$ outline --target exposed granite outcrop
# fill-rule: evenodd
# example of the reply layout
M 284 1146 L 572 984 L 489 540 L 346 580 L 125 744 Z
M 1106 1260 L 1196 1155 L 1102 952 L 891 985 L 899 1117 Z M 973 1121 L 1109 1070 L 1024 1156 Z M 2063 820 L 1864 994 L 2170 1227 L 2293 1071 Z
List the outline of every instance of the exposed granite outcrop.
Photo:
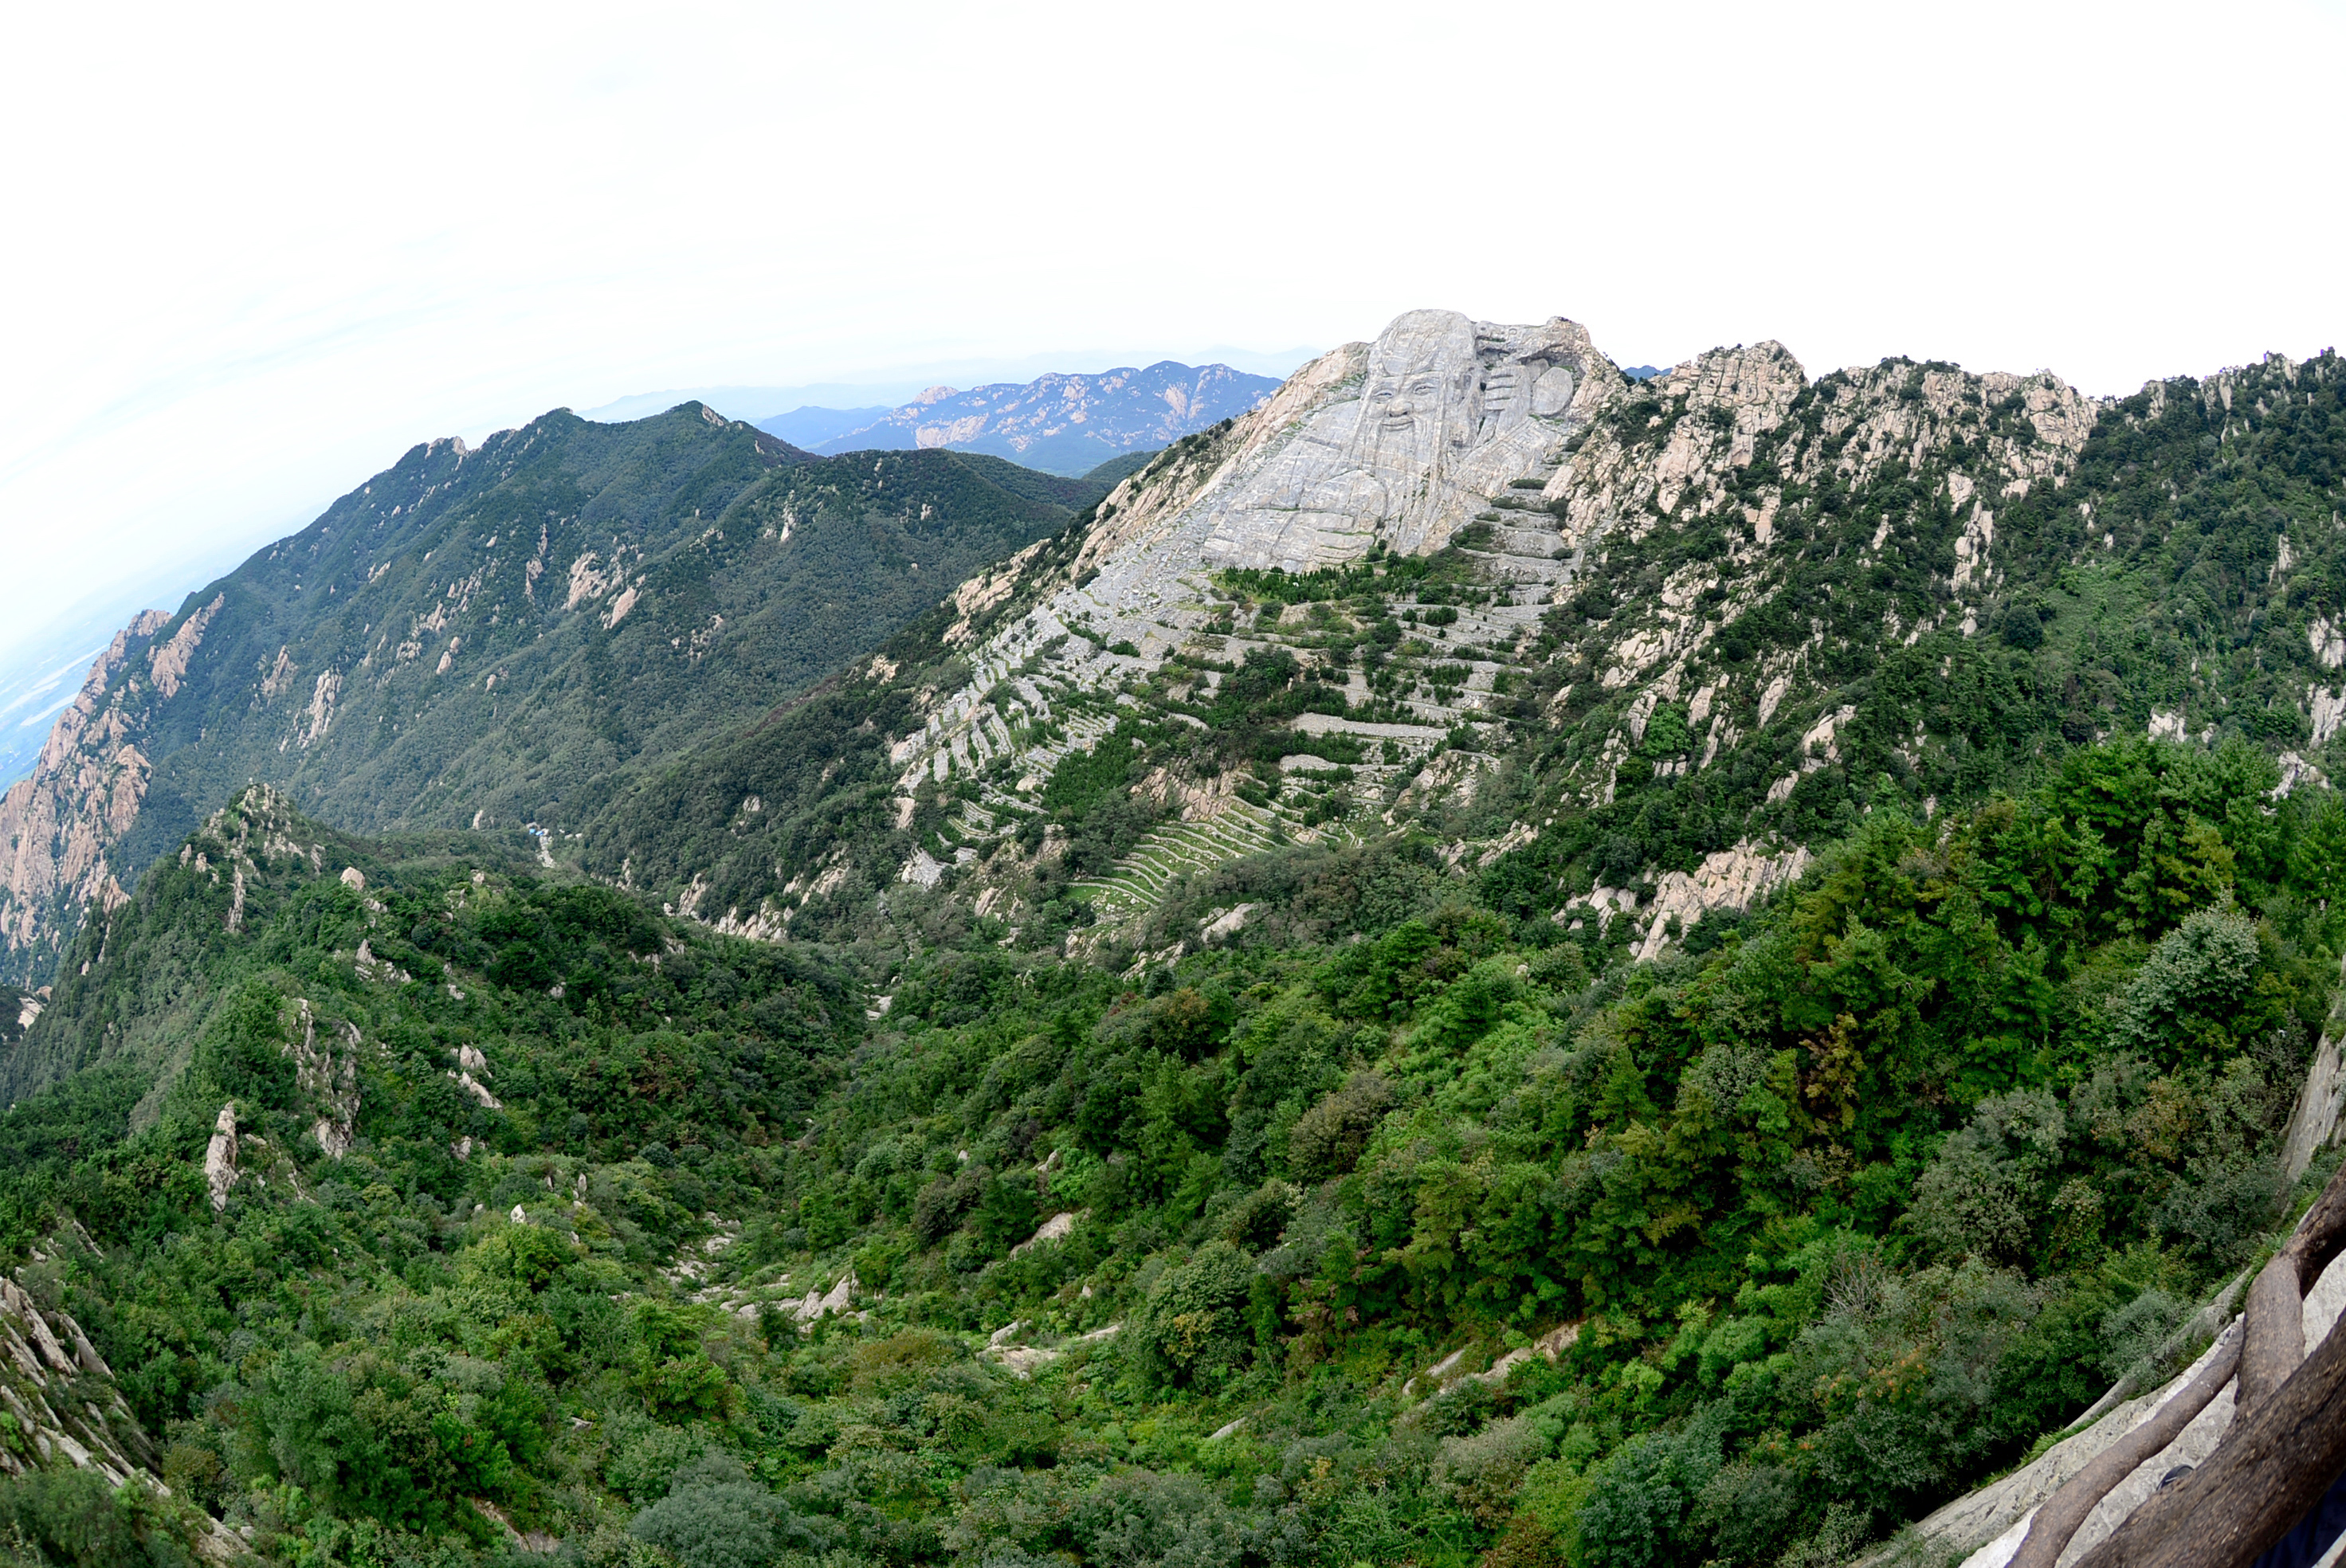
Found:
M 1592 802 L 1613 799 L 1615 773 L 1637 745 L 1645 718 L 1662 703 L 1685 704 L 1697 738 L 1696 770 L 1773 725 L 1800 724 L 1799 762 L 1768 791 L 1770 804 L 1787 798 L 1804 776 L 1838 761 L 1834 732 L 1851 715 L 1835 705 L 1835 681 L 1813 667 L 1818 638 L 1698 680 L 1688 672 L 1728 628 L 1783 592 L 1793 568 L 1777 529 L 1786 498 L 1836 489 L 1853 494 L 1887 473 L 1937 473 L 1931 504 L 1943 504 L 1959 522 L 1942 607 L 1918 625 L 1888 625 L 1884 635 L 1909 643 L 1943 624 L 1970 635 L 2003 576 L 1995 563 L 1996 508 L 2040 484 L 2065 486 L 2105 405 L 2049 375 L 1974 374 L 1951 366 L 1896 361 L 1836 372 L 1812 382 L 1780 343 L 1712 350 L 1637 386 L 1606 409 L 1541 493 L 1558 516 L 1575 563 L 1601 561 L 1617 540 L 1640 541 L 1660 527 L 1722 526 L 1726 554 L 1678 566 L 1651 596 L 1624 601 L 1609 614 L 1589 655 L 1596 685 L 1627 699 L 1616 740 L 1580 767 L 1582 793 Z M 1877 516 L 1847 569 L 1862 569 L 1899 531 L 1915 525 L 1910 507 Z
M 1723 631 L 1782 591 L 1796 560 L 1775 529 L 1786 495 L 1863 488 L 1886 473 L 1944 473 L 1933 500 L 1961 519 L 1942 619 L 1967 632 L 1997 589 L 1995 509 L 2038 484 L 2065 484 L 2103 407 L 2050 375 L 1984 375 L 1896 360 L 1811 381 L 1795 357 L 1775 341 L 1712 350 L 1642 383 L 1627 384 L 1572 321 L 1504 327 L 1427 310 L 1400 316 L 1374 342 L 1346 344 L 1300 370 L 1255 412 L 1178 444 L 1107 498 L 1071 563 L 1034 551 L 962 588 L 948 643 L 966 652 L 973 675 L 959 691 L 927 694 L 925 728 L 894 742 L 901 821 L 924 780 L 989 771 L 1008 757 L 1028 799 L 1063 758 L 1114 727 L 1096 700 L 1156 673 L 1176 651 L 1225 663 L 1281 640 L 1287 625 L 1237 618 L 1210 577 L 1225 566 L 1311 569 L 1460 544 L 1504 596 L 1484 614 L 1454 697 L 1416 695 L 1431 741 L 1490 710 L 1544 614 L 1614 549 L 1665 527 L 1723 526 L 1726 551 L 1695 553 L 1601 623 L 1586 681 L 1617 714 L 1618 733 L 1571 763 L 1576 788 L 1591 802 L 1608 801 L 1651 714 L 1672 704 L 1693 729 L 1693 749 L 1658 770 L 1698 771 L 1770 728 L 1797 725 L 1794 765 L 1766 796 L 1771 804 L 1840 759 L 1839 731 L 1854 711 L 1801 645 L 1775 647 L 1737 668 L 1704 656 Z M 1648 959 L 1707 911 L 1746 908 L 1806 867 L 1799 846 L 1741 844 L 1682 874 L 1619 893 L 1623 907 L 1640 905 L 1637 952 Z M 1410 754 L 1396 810 L 1465 802 L 1484 771 L 1464 752 L 1430 773 Z M 916 855 L 904 874 L 934 888 L 954 870 L 938 857 Z M 969 826 L 982 838 L 1014 801 L 973 808 Z M 1883 514 L 1860 562 L 1907 522 Z M 1888 629 L 1910 643 L 1936 622 Z M 778 927 L 788 910 L 756 913 Z
M 1297 571 L 1359 560 L 1378 545 L 1407 555 L 1434 552 L 1517 481 L 1545 473 L 1570 439 L 1624 383 L 1579 325 L 1559 317 L 1532 327 L 1477 322 L 1454 311 L 1416 311 L 1398 318 L 1373 343 L 1344 345 L 1300 370 L 1266 403 L 1210 439 L 1193 439 L 1121 483 L 1103 504 L 1079 553 L 1053 582 L 1014 582 L 1000 573 L 973 592 L 990 608 L 1023 588 L 1035 607 L 983 640 L 966 637 L 976 675 L 961 691 L 939 698 L 926 730 L 897 745 L 905 789 L 926 772 L 939 777 L 1015 748 L 990 694 L 1039 651 L 1053 647 L 1054 675 L 1095 688 L 1155 667 L 1204 623 L 1207 575 L 1226 566 L 1273 566 Z M 1017 685 L 1021 711 L 1042 717 L 1049 705 L 1029 681 Z M 1045 775 L 1066 748 L 1036 760 Z M 978 605 L 961 604 L 964 625 Z
M 346 1021 L 327 1028 L 324 1044 L 320 1044 L 318 1023 L 306 999 L 300 1003 L 301 1036 L 288 1047 L 296 1063 L 298 1089 L 317 1115 L 311 1132 L 323 1151 L 333 1159 L 344 1158 L 353 1145 L 360 1100 L 358 1083 L 359 1055 L 362 1044 L 359 1028 Z M 477 1056 L 470 1046 L 464 1049 Z
M 149 656 L 151 642 L 171 617 L 151 610 L 133 618 L 94 664 L 75 700 L 58 716 L 33 774 L 11 786 L 0 801 L 0 940 L 19 957 L 11 972 L 30 977 L 52 962 L 78 928 L 80 911 L 92 901 L 111 910 L 127 897 L 107 854 L 111 844 L 137 817 L 152 769 L 138 743 L 139 726 L 126 706 L 138 695 L 134 666 Z M 162 660 L 172 679 L 184 666 L 183 654 Z
M 240 1178 L 238 1125 L 235 1104 L 231 1100 L 221 1106 L 205 1155 L 203 1172 L 215 1212 L 224 1210 L 230 1193 Z
M 114 1372 L 69 1311 L 35 1298 L 40 1279 L 21 1271 L 16 1278 L 0 1275 L 0 1473 L 17 1478 L 40 1470 L 94 1470 L 114 1486 L 137 1485 L 147 1488 L 178 1516 L 182 1532 L 207 1562 L 219 1563 L 249 1558 L 250 1551 L 233 1532 L 173 1495 L 159 1477 L 160 1451 L 116 1386 Z M 87 1234 L 69 1223 L 68 1228 L 31 1250 L 36 1264 L 49 1257 L 41 1247 L 64 1250 L 90 1248 Z
M 1671 921 L 1677 921 L 1679 935 L 1698 923 L 1706 913 L 1719 911 L 1743 911 L 1778 890 L 1797 881 L 1811 860 L 1806 846 L 1795 845 L 1775 851 L 1746 841 L 1707 856 L 1692 871 L 1668 871 L 1658 879 L 1635 954 L 1641 962 L 1658 957 L 1672 939 Z

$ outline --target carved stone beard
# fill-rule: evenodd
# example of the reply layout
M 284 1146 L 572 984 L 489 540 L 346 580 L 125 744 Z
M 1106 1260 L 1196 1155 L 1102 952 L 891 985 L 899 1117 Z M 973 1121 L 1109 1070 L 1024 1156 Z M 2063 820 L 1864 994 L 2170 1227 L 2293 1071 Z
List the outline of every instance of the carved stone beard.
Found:
M 1384 493 L 1376 520 L 1380 529 L 1412 536 L 1422 504 L 1443 491 L 1449 473 L 1473 441 L 1480 414 L 1482 373 L 1471 323 L 1449 312 L 1412 312 L 1394 323 L 1372 352 L 1367 381 L 1345 466 L 1375 477 Z M 1361 487 L 1355 478 L 1345 486 L 1357 496 Z

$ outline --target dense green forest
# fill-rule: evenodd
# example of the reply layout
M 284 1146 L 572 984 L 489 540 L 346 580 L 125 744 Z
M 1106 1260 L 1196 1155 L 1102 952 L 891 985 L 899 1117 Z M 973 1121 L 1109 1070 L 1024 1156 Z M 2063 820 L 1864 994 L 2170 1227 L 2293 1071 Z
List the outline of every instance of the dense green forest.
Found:
M 462 1562 L 546 1539 L 585 1563 L 1135 1562 L 1631 1563 L 1826 1559 L 2024 1454 L 2161 1342 L 2208 1284 L 2249 1259 L 2290 1203 L 2269 1160 L 2336 973 L 2346 815 L 2329 793 L 2260 809 L 2274 771 L 2261 753 L 2128 743 L 2077 749 L 2039 789 L 1927 821 L 1888 807 L 1712 952 L 1632 968 L 1575 942 L 1532 948 L 1407 842 L 1292 853 L 1345 937 L 1318 946 L 1235 945 L 1127 975 L 983 946 L 910 960 L 882 1008 L 852 980 L 879 955 L 736 942 L 462 841 L 370 844 L 331 834 L 258 790 L 201 830 L 76 952 L 48 1025 L 97 1046 L 174 984 L 209 997 L 167 1081 L 103 1062 L 0 1118 L 10 1241 L 41 1253 L 27 1278 L 85 1323 L 162 1452 L 172 1495 L 248 1526 L 264 1555 L 305 1563 Z M 66 1562 L 90 1497 L 50 1481 L 10 1492 L 20 1541 Z M 202 1157 L 222 1105 L 235 1105 L 241 1172 L 215 1213 Z M 321 1146 L 342 1040 L 357 1100 L 341 1159 Z M 165 1562 L 186 1532 L 153 1501 L 127 1523 Z

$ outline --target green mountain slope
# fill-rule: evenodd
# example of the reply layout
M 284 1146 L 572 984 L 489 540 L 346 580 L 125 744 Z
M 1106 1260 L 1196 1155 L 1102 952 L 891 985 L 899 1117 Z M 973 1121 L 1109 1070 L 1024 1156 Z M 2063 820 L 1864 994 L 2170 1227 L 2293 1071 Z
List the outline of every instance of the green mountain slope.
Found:
M 1545 626 L 1569 690 L 1558 701 L 1566 754 L 1585 789 L 1614 797 L 1564 835 L 1615 878 L 1653 863 L 1688 870 L 1700 855 L 1768 830 L 1799 841 L 1849 830 L 1885 779 L 1908 800 L 1966 799 L 2102 735 L 2162 733 L 2209 740 L 2239 734 L 2288 754 L 2291 779 L 2333 768 L 2339 657 L 2332 644 L 2346 550 L 2333 518 L 2346 463 L 2346 372 L 2328 355 L 2299 366 L 2277 359 L 2210 382 L 2159 382 L 2092 420 L 2074 465 L 1988 491 L 1998 442 L 2042 452 L 2020 388 L 1996 405 L 1932 366 L 1883 366 L 1889 394 L 1925 412 L 1904 454 L 1849 446 L 1851 377 L 1830 376 L 1800 392 L 1778 428 L 1761 436 L 1718 507 L 1688 507 L 1619 531 Z M 1675 691 L 1620 680 L 1625 632 L 1657 630 L 1668 614 L 1666 584 L 1717 606 L 1683 638 Z M 1678 412 L 1649 397 L 1614 414 L 1590 443 L 1659 448 Z M 1770 520 L 1769 556 L 1746 567 L 1736 555 L 1755 514 Z M 1758 713 L 1770 677 L 1786 677 L 1771 733 Z M 1976 603 L 1950 591 L 1979 584 Z
M 1102 463 L 1084 475 L 1086 479 L 1111 486 L 1127 477 L 1146 468 L 1162 449 L 1158 449 L 1127 453 Z
M 821 962 L 664 922 L 606 889 L 532 881 L 525 840 L 466 834 L 369 843 L 317 826 L 259 787 L 212 818 L 78 942 L 34 1048 L 76 1070 L 66 1086 L 16 1104 L 3 1119 L 13 1243 L 41 1262 L 35 1288 L 88 1309 L 128 1401 L 115 1439 L 188 1502 L 257 1527 L 260 1553 L 339 1562 L 400 1562 L 444 1535 L 460 1556 L 527 1530 L 628 1512 L 621 1499 L 549 1479 L 581 1431 L 644 1438 L 655 1457 L 690 1437 L 672 1424 L 744 1411 L 724 1348 L 702 1345 L 707 1329 L 740 1321 L 679 1299 L 664 1267 L 680 1241 L 713 1258 L 703 1214 L 771 1212 L 763 1189 L 862 1028 L 861 1000 Z M 135 1486 L 119 1496 L 9 1492 L 4 1502 L 36 1547 L 60 1505 L 96 1514 L 163 1507 Z M 232 1505 L 256 1461 L 270 1471 L 267 1518 Z M 582 1372 L 599 1418 L 571 1420 L 561 1392 Z M 552 1358 L 532 1372 L 515 1354 L 517 1332 Z M 450 1273 L 443 1257 L 459 1237 L 482 1242 Z M 9 1424 L 0 1442 L 30 1452 L 27 1429 Z M 649 1390 L 648 1418 L 620 1411 Z M 601 1346 L 578 1363 L 558 1344 Z M 250 1373 L 234 1401 L 209 1398 Z
M 603 427 L 558 412 L 469 451 L 452 442 L 419 447 L 309 526 L 191 597 L 177 616 L 144 618 L 117 640 L 63 720 L 45 766 L 0 806 L 7 838 L 19 846 L 0 892 L 10 974 L 43 980 L 88 899 L 114 900 L 137 871 L 250 779 L 267 779 L 353 829 L 536 823 L 551 834 L 572 831 L 642 757 L 671 758 L 801 689 L 925 609 L 974 568 L 1060 526 L 1103 487 L 1032 473 L 998 459 L 934 451 L 821 462 L 690 404 L 652 421 Z

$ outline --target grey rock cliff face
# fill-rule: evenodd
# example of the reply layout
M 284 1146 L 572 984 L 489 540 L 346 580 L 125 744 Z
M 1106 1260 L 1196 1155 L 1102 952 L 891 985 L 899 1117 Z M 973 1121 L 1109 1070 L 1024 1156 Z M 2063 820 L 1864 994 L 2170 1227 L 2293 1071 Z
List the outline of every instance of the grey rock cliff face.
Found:
M 1451 311 L 1416 311 L 1397 318 L 1362 355 L 1339 350 L 1348 372 L 1357 359 L 1361 372 L 1335 383 L 1266 459 L 1203 504 L 1209 528 L 1199 556 L 1207 565 L 1302 570 L 1359 560 L 1378 544 L 1411 555 L 1436 550 L 1509 483 L 1554 459 L 1578 422 L 1619 382 L 1579 325 L 1558 318 L 1531 328 L 1477 322 Z
M 170 617 L 149 610 L 119 632 L 92 667 L 79 693 L 54 724 L 35 774 L 12 785 L 0 799 L 0 943 L 29 959 L 14 971 L 28 977 L 46 966 L 76 931 L 81 910 L 91 902 L 111 910 L 127 896 L 107 850 L 138 813 L 152 774 L 135 704 L 142 664 L 151 678 L 177 679 L 187 652 L 175 642 L 149 647 Z M 190 650 L 202 634 L 199 626 L 186 646 Z
M 1066 579 L 1028 614 L 972 651 L 976 675 L 967 688 L 941 702 L 925 733 L 900 743 L 903 786 L 1000 756 L 1008 741 L 984 699 L 1010 671 L 1046 646 L 1061 646 L 1060 673 L 1078 686 L 1101 686 L 1134 667 L 1153 667 L 1203 624 L 1209 573 L 1231 566 L 1303 571 L 1360 560 L 1377 547 L 1415 555 L 1439 551 L 1498 497 L 1525 483 L 1553 487 L 1565 450 L 1627 385 L 1581 326 L 1560 316 L 1533 326 L 1479 322 L 1454 311 L 1421 310 L 1401 315 L 1372 342 L 1343 345 L 1298 372 L 1262 406 L 1201 449 L 1176 450 L 1111 494 Z M 1564 575 L 1546 548 L 1519 573 L 1495 556 L 1496 575 L 1525 581 L 1515 609 L 1535 620 L 1547 583 Z M 1798 364 L 1777 350 L 1778 411 L 1803 383 Z M 964 613 L 999 602 L 1015 585 L 1005 575 L 962 607 Z M 1617 515 L 1608 495 L 1584 508 L 1591 533 Z M 1048 700 L 1021 686 L 1021 700 L 1040 713 Z M 1138 651 L 1127 662 L 1105 650 L 1127 643 Z
M 1260 408 L 1204 441 L 1178 445 L 1111 493 L 1072 564 L 1046 581 L 1026 581 L 1019 560 L 965 585 L 955 600 L 964 620 L 944 636 L 969 650 L 973 679 L 935 701 L 925 728 L 896 743 L 901 812 L 923 779 L 991 768 L 1008 755 L 1036 782 L 1072 749 L 1088 747 L 1114 720 L 1056 707 L 1053 692 L 1097 691 L 1154 669 L 1208 628 L 1215 571 L 1237 566 L 1305 571 L 1362 560 L 1379 546 L 1403 555 L 1435 553 L 1507 494 L 1546 483 L 1566 448 L 1625 384 L 1580 325 L 1559 317 L 1527 327 L 1479 322 L 1453 311 L 1413 311 L 1395 320 L 1373 342 L 1344 345 L 1299 371 Z M 1489 558 L 1495 576 L 1514 584 L 1485 635 L 1510 643 L 1538 617 L 1550 584 L 1566 575 L 1553 526 L 1516 530 L 1533 545 L 1504 544 Z M 1032 596 L 1033 608 L 981 639 L 963 627 L 1017 594 Z M 1054 739 L 1029 745 L 1011 727 L 1041 719 L 1057 727 Z M 1196 814 L 1229 816 L 1225 793 L 1208 790 Z M 1223 836 L 1226 853 L 1254 840 L 1235 829 Z M 1426 728 L 1412 745 L 1419 752 L 1443 732 Z M 1476 713 L 1488 689 L 1462 699 Z M 1012 694 L 1001 707 L 992 697 L 1006 683 Z M 1242 649 L 1216 638 L 1224 658 Z

